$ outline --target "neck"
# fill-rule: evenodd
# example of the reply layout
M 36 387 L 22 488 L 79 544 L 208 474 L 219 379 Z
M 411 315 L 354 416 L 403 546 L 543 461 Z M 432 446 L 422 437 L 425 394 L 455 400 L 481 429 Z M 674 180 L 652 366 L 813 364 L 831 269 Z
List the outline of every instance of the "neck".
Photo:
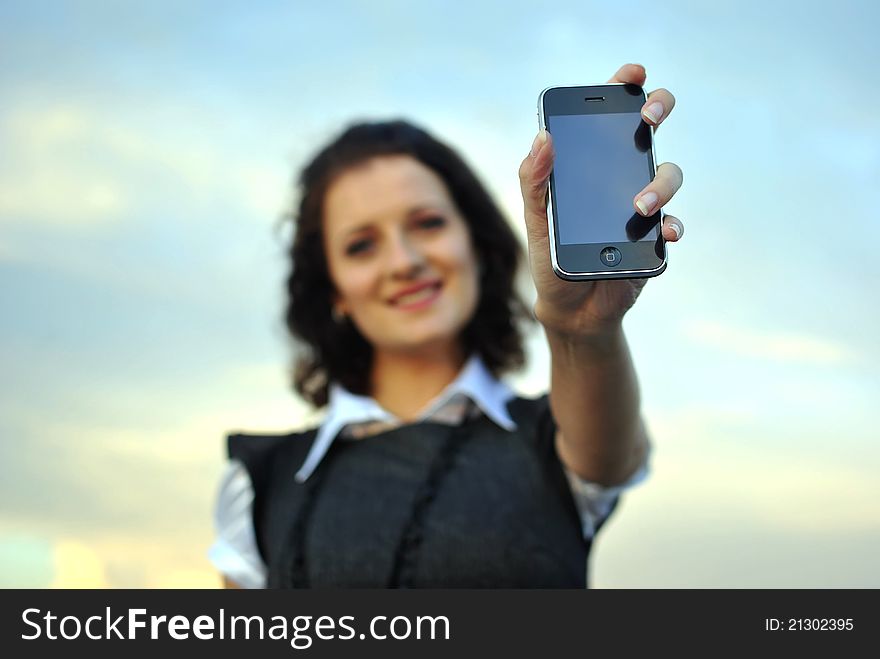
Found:
M 415 353 L 400 353 L 377 351 L 374 356 L 371 378 L 372 382 L 372 396 L 380 405 L 400 419 L 407 422 L 415 420 L 421 410 L 447 386 L 455 379 L 464 364 L 465 358 L 460 348 L 453 349 L 426 351 Z

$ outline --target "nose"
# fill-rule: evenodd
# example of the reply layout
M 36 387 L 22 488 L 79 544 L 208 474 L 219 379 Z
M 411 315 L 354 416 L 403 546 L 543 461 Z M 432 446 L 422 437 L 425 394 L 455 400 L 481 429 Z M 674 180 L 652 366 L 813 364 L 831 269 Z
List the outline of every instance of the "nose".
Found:
M 392 277 L 405 279 L 411 278 L 422 270 L 426 262 L 425 256 L 417 245 L 404 234 L 396 235 L 390 242 L 389 271 Z

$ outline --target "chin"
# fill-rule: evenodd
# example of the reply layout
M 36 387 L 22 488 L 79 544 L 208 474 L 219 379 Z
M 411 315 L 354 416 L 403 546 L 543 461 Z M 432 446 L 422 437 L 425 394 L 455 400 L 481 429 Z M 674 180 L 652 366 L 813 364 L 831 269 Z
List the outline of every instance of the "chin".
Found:
M 432 353 L 445 351 L 452 345 L 456 344 L 458 340 L 459 332 L 455 332 L 443 331 L 444 332 L 409 333 L 401 337 L 393 346 L 387 345 L 388 349 L 394 350 L 399 352 L 414 353 Z

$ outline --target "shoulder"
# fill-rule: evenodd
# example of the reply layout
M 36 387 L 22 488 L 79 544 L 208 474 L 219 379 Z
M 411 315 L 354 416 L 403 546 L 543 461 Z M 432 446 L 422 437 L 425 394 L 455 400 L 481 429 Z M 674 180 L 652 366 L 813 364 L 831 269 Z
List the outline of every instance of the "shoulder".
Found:
M 229 433 L 226 438 L 227 455 L 229 459 L 240 461 L 251 471 L 266 463 L 280 453 L 292 452 L 297 453 L 307 451 L 319 429 L 315 427 L 295 432 L 272 434 L 258 433 L 251 433 L 239 431 Z
M 550 408 L 548 393 L 545 393 L 535 397 L 528 397 L 516 395 L 507 402 L 507 408 L 510 415 L 518 427 L 523 427 L 530 430 L 536 430 L 542 425 L 552 421 L 552 414 Z

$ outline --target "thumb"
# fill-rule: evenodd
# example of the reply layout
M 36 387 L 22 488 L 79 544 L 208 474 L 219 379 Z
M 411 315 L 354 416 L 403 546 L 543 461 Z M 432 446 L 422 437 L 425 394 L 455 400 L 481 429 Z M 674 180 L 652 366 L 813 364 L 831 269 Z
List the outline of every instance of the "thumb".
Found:
M 524 206 L 524 210 L 527 233 L 530 241 L 536 239 L 547 239 L 547 196 L 550 174 L 552 170 L 555 155 L 550 134 L 545 130 L 541 130 L 535 138 L 530 153 L 523 161 L 519 170 L 519 175 Z

